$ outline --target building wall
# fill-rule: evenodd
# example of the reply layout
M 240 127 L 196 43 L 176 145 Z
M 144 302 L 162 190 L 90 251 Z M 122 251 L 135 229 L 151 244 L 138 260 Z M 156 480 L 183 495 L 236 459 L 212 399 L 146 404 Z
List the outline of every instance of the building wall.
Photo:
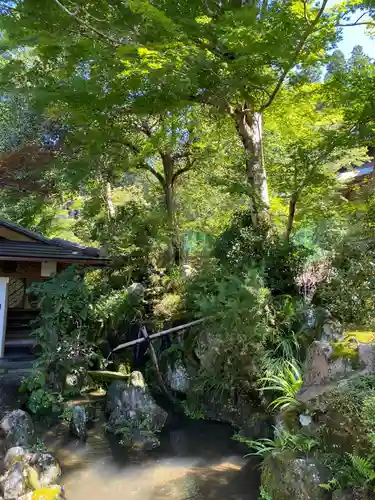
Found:
M 32 301 L 29 300 L 29 296 L 26 292 L 32 283 L 46 281 L 41 275 L 41 263 L 25 262 L 0 261 L 0 277 L 4 277 L 9 278 L 9 288 L 14 292 L 9 294 L 11 301 L 11 307 L 26 309 L 33 309 Z M 23 289 L 23 293 L 21 293 L 21 288 Z

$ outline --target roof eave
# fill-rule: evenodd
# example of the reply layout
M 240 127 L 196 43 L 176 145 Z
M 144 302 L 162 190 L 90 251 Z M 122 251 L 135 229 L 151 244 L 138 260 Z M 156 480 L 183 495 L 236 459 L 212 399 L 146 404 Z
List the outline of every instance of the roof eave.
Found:
M 80 263 L 93 265 L 97 265 L 101 267 L 107 266 L 110 262 L 110 259 L 90 258 L 83 257 L 73 258 L 75 257 L 70 258 L 46 257 L 36 257 L 14 256 L 2 256 L 0 253 L 0 261 L 7 261 L 30 262 L 39 262 L 54 261 L 60 263 L 69 263 L 71 264 L 76 263 Z

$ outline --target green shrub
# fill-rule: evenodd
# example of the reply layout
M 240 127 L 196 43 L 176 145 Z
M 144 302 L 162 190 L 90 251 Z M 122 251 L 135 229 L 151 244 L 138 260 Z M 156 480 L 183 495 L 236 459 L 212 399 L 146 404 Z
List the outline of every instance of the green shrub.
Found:
M 42 371 L 35 371 L 26 378 L 24 379 L 20 388 L 20 392 L 26 393 L 28 397 L 27 402 L 27 407 L 32 414 L 39 416 L 47 415 L 47 414 L 59 412 L 62 401 L 61 393 L 52 390 L 53 389 L 47 381 L 47 377 Z
M 300 390 L 303 384 L 302 374 L 298 366 L 295 362 L 285 361 L 283 368 L 278 374 L 265 376 L 259 381 L 263 384 L 262 391 L 270 391 L 282 394 L 271 402 L 271 406 L 275 409 L 279 408 L 282 411 L 288 409 L 294 408 L 299 405 L 296 399 L 296 395 Z
M 319 443 L 316 439 L 301 433 L 292 433 L 282 428 L 274 428 L 274 439 L 263 438 L 255 441 L 247 439 L 241 436 L 235 435 L 235 439 L 245 444 L 254 451 L 249 454 L 258 456 L 265 458 L 270 455 L 275 455 L 286 450 L 307 454 L 317 447 Z
M 332 263 L 332 269 L 327 280 L 319 284 L 317 290 L 315 298 L 315 302 L 330 310 L 332 315 L 338 319 L 344 324 L 355 328 L 360 327 L 373 328 L 375 324 L 375 267 L 373 261 L 373 252 L 363 252 L 359 246 L 353 255 L 338 254 Z M 345 248 L 341 250 L 345 252 Z
M 212 362 L 201 362 L 192 385 L 192 390 L 203 395 L 209 391 L 220 393 L 220 397 L 232 399 L 242 393 L 246 393 L 255 400 L 259 400 L 258 390 L 260 377 L 277 373 L 285 360 L 293 360 L 299 356 L 299 344 L 297 332 L 301 321 L 302 302 L 286 294 L 274 296 L 266 285 L 262 271 L 255 267 L 250 267 L 242 272 L 236 273 L 215 261 L 211 261 L 188 285 L 186 293 L 186 306 L 193 316 L 211 318 L 199 327 L 199 334 L 195 336 L 198 347 L 202 344 L 208 346 L 213 354 Z
M 265 340 L 271 337 L 271 320 L 270 295 L 261 278 L 255 269 L 251 269 L 242 276 L 231 274 L 224 269 L 214 268 L 212 272 L 206 272 L 204 278 L 200 277 L 199 284 L 195 281 L 188 292 L 188 307 L 193 311 L 195 316 L 212 317 L 211 320 L 201 325 L 199 329 L 199 337 L 208 339 L 214 354 L 214 362 L 201 364 L 195 383 L 195 390 L 204 393 L 211 390 L 216 390 L 229 396 L 235 391 L 239 392 L 251 390 L 259 374 L 258 367 L 263 353 Z M 197 337 L 198 343 L 202 341 Z
M 298 288 L 295 280 L 301 272 L 308 258 L 311 254 L 311 250 L 307 249 L 304 245 L 286 241 L 284 235 L 273 232 L 268 228 L 252 230 L 251 212 L 242 210 L 237 213 L 231 225 L 218 239 L 213 254 L 223 265 L 228 267 L 234 272 L 240 272 L 252 267 L 256 267 L 261 271 L 265 281 L 265 286 L 270 289 L 272 294 L 288 294 L 293 296 L 298 295 Z
M 95 330 L 90 322 L 90 316 L 92 309 L 92 299 L 85 283 L 84 275 L 77 266 L 73 266 L 46 282 L 33 284 L 30 290 L 39 302 L 40 313 L 37 327 L 33 332 L 41 349 L 37 365 L 42 367 L 46 371 L 55 391 L 63 392 L 65 385 L 66 376 L 70 373 L 74 372 L 81 377 L 90 364 L 97 355 L 94 341 L 97 339 Z

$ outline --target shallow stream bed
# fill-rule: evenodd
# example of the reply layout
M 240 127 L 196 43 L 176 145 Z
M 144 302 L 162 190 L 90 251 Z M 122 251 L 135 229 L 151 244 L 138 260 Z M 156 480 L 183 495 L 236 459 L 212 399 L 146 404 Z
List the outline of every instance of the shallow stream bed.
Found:
M 62 482 L 68 500 L 210 500 L 258 500 L 259 469 L 253 461 L 242 458 L 247 448 L 231 439 L 233 430 L 228 426 L 211 422 L 193 421 L 179 418 L 165 427 L 161 435 L 161 447 L 150 452 L 127 452 L 114 437 L 104 432 L 103 427 L 99 422 L 90 430 L 86 444 L 70 439 L 64 427 L 49 429 L 44 438 L 49 449 L 54 452 L 62 466 L 63 472 Z

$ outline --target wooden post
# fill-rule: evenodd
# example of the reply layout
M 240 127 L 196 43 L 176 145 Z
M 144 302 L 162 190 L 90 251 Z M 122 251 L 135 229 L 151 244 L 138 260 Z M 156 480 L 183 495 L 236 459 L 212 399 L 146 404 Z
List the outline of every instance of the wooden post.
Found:
M 153 364 L 155 373 L 159 383 L 160 387 L 169 400 L 174 404 L 177 402 L 168 389 L 165 384 L 160 371 L 157 358 L 156 353 L 149 336 L 145 327 L 144 326 L 140 329 L 145 341 L 149 342 L 149 347 L 151 359 Z
M 4 357 L 5 341 L 7 321 L 8 295 L 8 286 L 9 278 L 0 277 L 0 359 Z

